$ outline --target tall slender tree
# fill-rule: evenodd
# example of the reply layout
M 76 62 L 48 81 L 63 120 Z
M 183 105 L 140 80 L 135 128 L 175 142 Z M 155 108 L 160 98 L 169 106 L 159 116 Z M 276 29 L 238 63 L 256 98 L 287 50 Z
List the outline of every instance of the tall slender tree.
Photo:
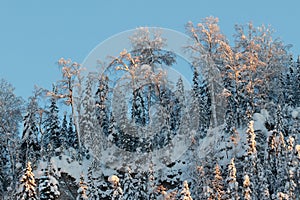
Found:
M 36 191 L 36 186 L 35 179 L 34 175 L 32 171 L 31 164 L 32 163 L 28 162 L 25 171 L 24 169 L 24 173 L 20 181 L 19 190 L 17 197 L 18 200 L 36 200 L 38 199 Z

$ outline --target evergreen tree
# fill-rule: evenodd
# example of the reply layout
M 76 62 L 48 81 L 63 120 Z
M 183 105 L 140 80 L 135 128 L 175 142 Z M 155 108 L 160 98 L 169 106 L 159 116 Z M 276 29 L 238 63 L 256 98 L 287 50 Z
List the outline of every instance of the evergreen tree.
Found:
M 107 101 L 108 95 L 108 77 L 103 75 L 103 76 L 100 77 L 98 88 L 96 92 L 97 99 L 96 100 L 96 113 L 97 119 L 104 134 L 107 135 L 108 131 L 109 122 L 108 115 Z
M 76 149 L 78 148 L 78 139 L 75 131 L 74 130 L 73 126 L 74 127 L 72 116 L 71 118 L 71 115 L 69 119 L 68 130 L 68 134 L 67 132 L 68 138 L 68 143 L 69 147 L 72 147 Z
M 270 197 L 269 185 L 267 177 L 267 173 L 265 173 L 269 170 L 266 170 L 264 164 L 266 164 L 260 161 L 262 160 L 258 159 L 257 168 L 257 181 L 258 185 L 257 189 L 258 197 L 263 200 L 267 200 L 271 198 Z
M 77 191 L 78 194 L 76 200 L 88 200 L 88 198 L 86 192 L 88 187 L 87 186 L 84 180 L 84 178 L 82 174 L 81 173 L 79 185 L 79 189 Z
M 149 178 L 148 176 L 148 172 L 138 172 L 135 178 L 137 179 L 136 189 L 137 193 L 136 198 L 141 199 L 147 198 L 148 196 L 149 189 L 148 186 L 148 182 Z
M 201 134 L 201 138 L 204 138 L 206 135 L 207 129 L 209 128 L 211 120 L 211 101 L 210 92 L 208 89 L 207 81 L 205 80 L 203 80 L 200 85 L 199 90 L 199 101 L 200 111 L 199 122 Z
M 115 175 L 111 175 L 113 176 L 110 176 L 108 180 L 111 184 L 112 188 L 111 199 L 114 200 L 122 200 L 123 198 L 123 191 L 120 186 L 120 182 L 119 178 Z
M 135 195 L 136 193 L 135 189 L 134 182 L 132 175 L 131 169 L 128 167 L 125 173 L 123 181 L 123 190 L 124 194 L 123 199 L 126 200 L 135 199 Z
M 288 153 L 287 157 L 288 161 L 288 180 L 286 185 L 290 199 L 296 199 L 296 195 L 297 182 L 296 177 L 297 179 L 297 174 L 296 169 L 297 171 L 297 165 L 299 165 L 299 162 L 298 162 L 294 153 L 295 144 L 295 140 L 294 138 L 290 136 L 288 140 Z
M 252 192 L 250 186 L 251 184 L 250 179 L 248 175 L 246 175 L 244 176 L 243 189 L 243 196 L 245 200 L 252 200 L 251 196 Z
M 131 115 L 132 115 L 132 119 L 137 125 L 141 125 L 144 126 L 146 122 L 145 113 L 145 109 L 144 100 L 141 93 L 140 89 L 133 91 L 134 94 L 133 95 Z
M 254 126 L 253 128 L 254 122 L 252 121 L 250 121 L 248 126 L 247 133 L 247 145 L 246 154 L 244 160 L 244 174 L 245 174 L 250 177 L 251 177 L 251 182 L 250 189 L 251 187 L 252 198 L 257 198 L 257 173 L 257 156 L 256 143 L 256 139 L 255 141 L 256 136 L 254 132 Z
M 117 124 L 113 115 L 111 115 L 110 120 L 108 131 L 108 141 L 112 143 L 118 142 L 117 141 L 117 140 L 121 141 L 120 135 L 118 130 L 117 128 Z
M 20 181 L 19 190 L 17 197 L 18 200 L 37 200 L 36 187 L 35 179 L 34 175 L 32 171 L 31 164 L 32 163 L 28 162 L 27 165 L 26 169 Z
M 38 137 L 39 133 L 37 125 L 37 119 L 36 115 L 38 110 L 38 105 L 35 97 L 31 97 L 30 100 L 29 104 L 27 108 L 27 113 L 24 118 L 23 133 L 22 132 L 21 150 L 20 154 L 21 156 L 20 160 L 24 165 L 28 162 L 26 161 L 29 160 L 33 161 L 33 163 L 36 163 L 36 161 L 39 157 L 39 153 L 40 147 L 38 141 Z
M 86 194 L 89 199 L 92 199 L 93 197 L 95 188 L 93 176 L 93 171 L 91 165 L 88 169 L 87 180 L 87 185 Z
M 299 90 L 300 86 L 300 57 L 299 55 L 296 63 L 295 74 L 294 89 L 292 90 L 296 93 L 294 95 L 295 97 L 295 104 L 296 106 L 300 106 L 300 88 Z
M 4 194 L 8 192 L 8 187 L 14 187 L 18 181 L 19 175 L 17 172 L 17 163 L 19 157 L 16 150 L 20 141 L 19 132 L 19 125 L 22 121 L 22 117 L 23 107 L 24 103 L 22 98 L 15 95 L 14 92 L 14 87 L 3 79 L 0 79 L 0 142 L 0 196 L 4 196 Z
M 225 194 L 224 189 L 224 185 L 222 176 L 220 168 L 218 164 L 216 164 L 214 174 L 214 180 L 212 182 L 213 188 L 215 195 L 214 195 L 216 199 L 220 200 L 223 199 Z
M 175 100 L 173 108 L 174 109 L 174 113 L 171 119 L 171 127 L 173 131 L 177 132 L 182 122 L 182 120 L 186 107 L 185 92 L 182 78 L 180 77 L 177 82 L 176 84 L 175 99 Z
M 192 127 L 194 127 L 198 130 L 195 131 L 199 131 L 200 113 L 200 90 L 199 75 L 198 68 L 194 67 L 193 76 L 193 84 L 191 98 L 191 106 L 190 110 L 191 114 L 191 122 L 194 123 L 190 126 Z
M 93 142 L 93 139 L 95 128 L 96 123 L 95 118 L 95 101 L 92 93 L 93 85 L 93 79 L 90 74 L 86 82 L 85 94 L 82 103 L 83 114 L 80 118 L 80 123 L 79 125 L 80 129 L 81 141 L 84 145 L 91 146 Z
M 288 175 L 287 156 L 287 152 L 286 143 L 283 135 L 280 131 L 278 138 L 277 136 L 277 145 L 276 143 L 277 149 L 276 170 L 277 172 L 276 180 L 277 178 L 276 187 L 276 193 L 280 192 L 287 193 L 289 192 L 286 187 L 286 183 L 288 182 Z
M 45 169 L 44 170 L 44 174 L 40 177 L 39 182 L 39 190 L 40 200 L 57 200 L 60 195 L 59 188 L 59 184 L 58 182 L 52 174 L 53 173 L 49 172 L 51 169 L 51 167 L 48 163 L 48 167 Z
M 239 198 L 238 188 L 238 184 L 236 174 L 236 169 L 234 161 L 234 158 L 232 158 L 229 165 L 228 166 L 228 176 L 226 180 L 227 184 L 227 191 L 228 199 L 233 200 L 238 200 Z
M 191 193 L 189 189 L 188 183 L 189 182 L 185 181 L 183 183 L 183 188 L 180 194 L 181 195 L 180 200 L 192 200 Z
M 60 134 L 61 136 L 60 138 L 62 146 L 65 148 L 67 148 L 68 142 L 68 128 L 67 115 L 68 114 L 64 113 L 63 120 L 61 126 Z
M 60 131 L 59 120 L 58 116 L 59 110 L 56 103 L 56 99 L 55 97 L 51 97 L 50 102 L 49 110 L 48 110 L 46 118 L 44 122 L 45 134 L 44 132 L 45 136 L 43 138 L 44 141 L 43 142 L 44 147 L 47 148 L 49 144 L 52 146 L 53 150 L 61 146 L 60 135 Z M 56 89 L 54 87 L 53 91 L 55 92 Z

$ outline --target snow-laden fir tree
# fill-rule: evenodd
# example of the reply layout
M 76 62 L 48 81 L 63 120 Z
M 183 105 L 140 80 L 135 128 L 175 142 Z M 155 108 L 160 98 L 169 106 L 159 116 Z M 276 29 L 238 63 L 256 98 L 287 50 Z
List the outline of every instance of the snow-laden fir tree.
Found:
M 53 150 L 61 146 L 60 136 L 60 132 L 59 113 L 59 109 L 57 105 L 57 99 L 53 96 L 51 96 L 50 100 L 50 104 L 47 113 L 46 118 L 44 122 L 44 130 L 45 128 L 42 144 L 44 148 L 47 148 L 49 144 L 50 145 L 52 146 Z M 53 87 L 53 92 L 56 93 L 56 87 Z
M 194 67 L 193 76 L 193 84 L 191 98 L 191 107 L 188 109 L 190 109 L 191 121 L 193 124 L 190 126 L 196 128 L 196 131 L 199 131 L 200 113 L 200 91 L 199 74 L 199 69 L 196 67 Z
M 212 182 L 214 193 L 214 197 L 219 200 L 223 199 L 225 195 L 224 189 L 224 185 L 223 178 L 221 172 L 220 166 L 217 164 L 216 163 L 214 174 L 214 180 L 213 178 Z
M 24 173 L 21 178 L 19 187 L 17 197 L 18 200 L 36 200 L 38 199 L 36 191 L 37 187 L 36 189 L 35 177 L 32 171 L 31 164 L 31 162 L 27 162 L 27 165 L 25 171 L 24 169 Z
M 244 170 L 243 168 L 244 174 L 245 174 L 250 177 L 251 181 L 251 185 L 250 186 L 252 193 L 252 198 L 255 199 L 258 197 L 257 194 L 257 159 L 256 140 L 255 141 L 256 136 L 254 130 L 254 121 L 250 121 L 248 127 L 247 132 L 246 130 L 247 136 L 247 142 L 246 153 L 244 157 Z
M 259 159 L 257 163 L 257 182 L 258 184 L 257 191 L 259 199 L 263 200 L 267 200 L 270 199 L 269 183 L 267 177 L 267 171 L 269 170 L 266 170 L 263 164 L 265 164 Z
M 199 122 L 201 138 L 204 138 L 206 135 L 206 133 L 210 125 L 211 119 L 211 96 L 208 86 L 207 82 L 204 78 L 201 82 L 200 80 L 199 91 L 199 104 L 200 108 L 199 117 Z
M 143 171 L 138 171 L 136 175 L 135 176 L 135 185 L 134 183 L 135 189 L 134 187 L 135 194 L 134 199 L 147 199 L 148 197 L 148 190 L 149 192 L 148 183 L 148 173 Z
M 145 106 L 143 97 L 141 93 L 142 92 L 141 89 L 138 89 L 132 92 L 134 93 L 133 96 L 132 103 L 131 116 L 133 121 L 138 125 L 144 126 L 146 122 L 145 113 Z
M 39 153 L 40 147 L 38 142 L 39 130 L 38 132 L 37 119 L 38 105 L 36 97 L 30 97 L 29 102 L 27 109 L 27 112 L 24 118 L 23 132 L 22 134 L 21 149 L 20 154 L 21 156 L 20 161 L 25 165 L 29 159 L 32 163 L 36 164 L 36 161 L 39 157 Z
M 252 192 L 250 186 L 251 184 L 250 179 L 248 175 L 246 175 L 244 176 L 243 187 L 243 194 L 244 200 L 252 200 Z
M 191 193 L 189 188 L 188 183 L 189 182 L 185 181 L 183 183 L 183 188 L 181 192 L 180 193 L 180 200 L 192 200 Z
M 111 184 L 112 190 L 110 195 L 112 200 L 122 200 L 123 198 L 123 191 L 121 187 L 120 186 L 120 179 L 115 175 L 113 175 L 109 177 L 108 180 Z
M 135 192 L 136 194 L 134 183 L 135 185 L 135 180 L 133 179 L 131 170 L 128 166 L 124 175 L 123 182 L 122 180 L 123 190 L 124 194 L 123 199 L 126 200 L 134 199 L 135 197 Z
M 227 187 L 227 191 L 226 191 L 228 198 L 228 199 L 232 200 L 236 200 L 240 199 L 239 195 L 239 191 L 238 190 L 239 186 L 236 178 L 236 169 L 234 161 L 234 158 L 232 158 L 228 166 L 228 175 L 226 179 Z
M 112 114 L 110 118 L 109 126 L 108 131 L 108 136 L 107 138 L 109 143 L 108 144 L 104 144 L 105 146 L 107 145 L 109 146 L 113 144 L 117 144 L 115 142 L 120 139 L 121 139 L 120 136 L 117 125 L 117 123 L 116 123 L 114 115 Z
M 288 139 L 287 144 L 288 153 L 287 158 L 287 164 L 288 176 L 288 180 L 286 185 L 288 192 L 290 198 L 295 199 L 296 199 L 296 194 L 297 182 L 296 177 L 297 179 L 297 165 L 299 165 L 299 162 L 297 162 L 297 159 L 294 153 L 295 144 L 295 140 L 294 137 L 290 136 Z
M 60 135 L 61 133 L 61 139 L 62 147 L 66 149 L 67 147 L 68 149 L 68 126 L 67 115 L 68 114 L 64 113 L 63 120 L 61 126 Z
M 109 120 L 108 117 L 109 117 L 107 105 L 108 91 L 109 88 L 108 83 L 108 77 L 104 75 L 102 75 L 99 79 L 99 84 L 96 93 L 96 114 L 98 122 L 104 134 L 107 135 L 108 129 Z
M 93 78 L 91 75 L 87 77 L 85 89 L 84 92 L 84 97 L 82 103 L 82 107 L 83 111 L 79 122 L 80 132 L 82 143 L 86 146 L 91 146 L 92 142 L 94 141 L 90 138 L 93 138 L 95 134 L 94 130 L 96 129 L 95 126 L 96 125 L 95 112 L 96 107 L 95 106 L 95 101 L 92 93 L 93 89 Z
M 79 185 L 79 189 L 77 191 L 77 196 L 76 200 L 88 200 L 87 191 L 88 188 L 86 183 L 85 183 L 83 174 L 81 174 L 80 179 Z
M 39 192 L 40 200 L 56 200 L 58 199 L 60 195 L 59 188 L 59 183 L 53 175 L 51 171 L 51 166 L 49 163 L 48 165 L 44 170 L 44 172 L 42 176 L 40 177 L 39 182 Z
M 296 93 L 294 95 L 295 97 L 295 101 L 296 99 L 295 104 L 296 106 L 300 106 L 300 89 L 299 91 L 300 85 L 300 56 L 298 56 L 295 69 L 296 73 L 295 71 L 296 76 L 295 74 L 294 90 L 292 90 Z
M 178 131 L 179 128 L 181 124 L 182 120 L 186 107 L 185 93 L 183 81 L 181 77 L 180 76 L 176 84 L 176 90 L 174 96 L 175 94 L 175 100 L 173 108 L 174 109 L 174 113 L 171 119 L 171 127 L 175 132 Z
M 287 153 L 287 149 L 285 140 L 283 135 L 282 132 L 280 132 L 278 137 L 277 138 L 277 145 L 276 143 L 277 149 L 276 170 L 277 175 L 276 178 L 277 179 L 276 184 L 276 191 L 277 193 L 280 192 L 287 194 L 289 192 L 288 189 L 287 187 L 286 189 L 286 183 L 288 183 L 288 178 Z
M 11 186 L 15 186 L 18 180 L 19 176 L 16 167 L 18 155 L 17 156 L 16 149 L 18 148 L 19 140 L 19 125 L 22 121 L 22 115 L 23 107 L 24 103 L 22 98 L 15 95 L 14 92 L 14 87 L 9 83 L 3 79 L 0 79 L 0 120 L 0 168 L 0 196 L 4 196 L 5 192 L 7 195 L 7 187 Z
M 69 119 L 68 127 L 67 138 L 68 146 L 71 147 L 72 147 L 76 149 L 78 148 L 78 139 L 75 131 L 74 130 L 74 125 L 72 116 L 70 116 Z

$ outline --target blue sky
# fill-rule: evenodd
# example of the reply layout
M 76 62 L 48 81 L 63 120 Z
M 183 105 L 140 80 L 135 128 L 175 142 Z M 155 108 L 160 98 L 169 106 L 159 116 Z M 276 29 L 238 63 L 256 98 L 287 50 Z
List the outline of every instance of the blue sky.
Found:
M 142 26 L 155 26 L 173 29 L 184 33 L 184 25 L 189 21 L 198 22 L 203 18 L 211 15 L 219 18 L 221 30 L 230 39 L 234 31 L 234 24 L 245 24 L 251 20 L 255 25 L 270 24 L 276 31 L 275 35 L 280 37 L 287 44 L 293 44 L 292 52 L 296 55 L 300 53 L 300 41 L 298 37 L 300 33 L 300 27 L 298 21 L 300 17 L 300 2 L 295 0 L 285 1 L 254 0 L 250 1 L 226 0 L 212 0 L 208 1 L 196 0 L 177 1 L 159 0 L 144 1 L 140 0 L 83 1 L 57 0 L 47 1 L 29 0 L 25 1 L 1 0 L 0 5 L 0 59 L 0 78 L 4 78 L 16 87 L 16 94 L 26 98 L 30 96 L 35 84 L 42 87 L 51 88 L 51 84 L 60 78 L 59 70 L 55 62 L 61 57 L 70 58 L 81 63 L 91 50 L 102 41 L 113 35 L 126 30 Z

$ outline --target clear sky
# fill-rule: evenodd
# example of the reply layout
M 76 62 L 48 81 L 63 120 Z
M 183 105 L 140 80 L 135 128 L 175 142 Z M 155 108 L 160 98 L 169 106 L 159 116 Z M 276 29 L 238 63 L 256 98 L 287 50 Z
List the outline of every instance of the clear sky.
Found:
M 189 21 L 196 23 L 208 16 L 214 16 L 219 18 L 222 32 L 230 39 L 234 31 L 234 24 L 245 24 L 251 20 L 256 26 L 263 24 L 270 25 L 276 30 L 276 36 L 280 37 L 286 44 L 293 44 L 292 51 L 295 57 L 300 53 L 300 25 L 300 1 L 296 0 L 277 1 L 265 0 L 253 0 L 249 1 L 233 0 L 169 0 L 119 0 L 96 0 L 92 1 L 60 0 L 43 1 L 37 0 L 18 1 L 14 0 L 0 0 L 0 78 L 4 78 L 15 86 L 17 95 L 27 98 L 31 93 L 35 84 L 42 87 L 50 89 L 52 83 L 60 78 L 59 70 L 55 62 L 61 57 L 70 58 L 81 63 L 91 50 L 98 44 L 109 37 L 120 32 L 142 26 L 155 26 L 173 29 L 184 33 L 184 25 Z

